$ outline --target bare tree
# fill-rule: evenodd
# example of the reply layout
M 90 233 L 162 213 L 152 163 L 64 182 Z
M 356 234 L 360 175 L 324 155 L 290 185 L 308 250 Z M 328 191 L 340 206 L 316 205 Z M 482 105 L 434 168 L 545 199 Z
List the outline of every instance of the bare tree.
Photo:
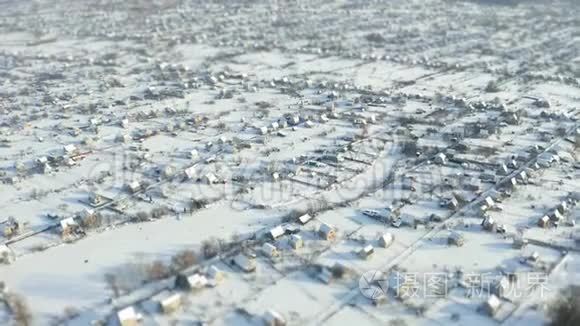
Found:
M 391 326 L 406 326 L 408 325 L 406 321 L 405 320 L 400 318 L 396 318 L 389 321 L 388 325 Z
M 489 81 L 485 88 L 485 92 L 490 93 L 495 93 L 501 91 L 501 90 L 498 83 L 495 81 Z
M 330 204 L 328 200 L 324 197 L 322 196 L 313 200 L 308 203 L 307 213 L 314 215 L 318 213 L 326 210 L 330 208 Z
M 206 240 L 202 243 L 202 252 L 203 256 L 207 259 L 212 258 L 218 255 L 220 251 L 220 246 L 218 241 L 214 238 Z
M 118 280 L 116 275 L 108 273 L 109 274 L 105 274 L 105 281 L 107 285 L 112 292 L 114 297 L 119 297 L 120 295 L 120 288 Z
M 197 256 L 194 251 L 190 250 L 183 250 L 175 255 L 172 259 L 172 269 L 175 271 L 179 271 L 194 265 L 197 261 Z
M 12 316 L 15 322 L 15 325 L 20 326 L 27 326 L 32 325 L 33 318 L 29 308 L 25 300 L 22 296 L 15 294 L 10 294 L 6 300 L 6 302 L 12 314 Z
M 154 261 L 149 267 L 147 273 L 148 279 L 151 280 L 159 280 L 168 277 L 170 273 L 169 269 L 163 262 L 159 261 Z
M 550 318 L 549 326 L 573 326 L 580 325 L 580 285 L 574 285 L 566 288 L 562 291 L 557 299 L 551 304 L 548 314 Z

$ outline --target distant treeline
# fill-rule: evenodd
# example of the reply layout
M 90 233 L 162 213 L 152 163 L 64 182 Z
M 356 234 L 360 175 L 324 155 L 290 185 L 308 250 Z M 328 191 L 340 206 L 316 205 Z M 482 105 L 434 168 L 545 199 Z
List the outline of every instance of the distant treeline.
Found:
M 481 4 L 500 5 L 507 5 L 530 4 L 542 4 L 540 3 L 549 4 L 569 4 L 576 5 L 580 4 L 580 1 L 576 0 L 446 0 L 449 2 L 472 2 Z

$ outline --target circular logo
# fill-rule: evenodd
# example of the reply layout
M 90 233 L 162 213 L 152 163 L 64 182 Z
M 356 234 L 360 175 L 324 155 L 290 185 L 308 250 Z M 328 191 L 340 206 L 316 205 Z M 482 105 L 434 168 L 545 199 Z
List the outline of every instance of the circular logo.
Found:
M 364 296 L 370 299 L 375 300 L 385 295 L 384 291 L 381 286 L 380 282 L 385 281 L 385 275 L 380 271 L 372 270 L 364 273 L 359 280 L 359 288 L 363 296 Z

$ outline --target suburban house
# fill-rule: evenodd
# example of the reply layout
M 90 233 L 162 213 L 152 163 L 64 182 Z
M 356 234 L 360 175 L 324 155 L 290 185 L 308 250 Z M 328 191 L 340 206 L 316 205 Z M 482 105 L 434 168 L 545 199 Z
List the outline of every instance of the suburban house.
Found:
M 334 240 L 336 237 L 336 231 L 334 227 L 325 223 L 324 223 L 320 225 L 318 233 L 321 238 L 325 240 L 330 241 Z
M 203 275 L 196 273 L 188 275 L 181 273 L 176 276 L 175 283 L 175 287 L 180 289 L 187 290 L 197 290 L 203 288 L 207 286 L 208 282 L 207 278 Z
M 169 294 L 165 293 L 161 293 L 153 298 L 153 300 L 157 306 L 160 312 L 165 313 L 163 314 L 168 314 L 172 313 L 176 311 L 181 307 L 182 303 L 182 298 L 181 294 L 177 293 Z
M 245 272 L 247 273 L 254 272 L 256 269 L 256 262 L 255 257 L 249 257 L 243 253 L 239 253 L 241 254 L 236 255 L 232 260 L 233 263 Z
M 140 314 L 136 313 L 135 309 L 131 306 L 125 308 L 118 311 L 117 314 L 117 319 L 120 325 L 121 326 L 137 326 L 142 317 Z

